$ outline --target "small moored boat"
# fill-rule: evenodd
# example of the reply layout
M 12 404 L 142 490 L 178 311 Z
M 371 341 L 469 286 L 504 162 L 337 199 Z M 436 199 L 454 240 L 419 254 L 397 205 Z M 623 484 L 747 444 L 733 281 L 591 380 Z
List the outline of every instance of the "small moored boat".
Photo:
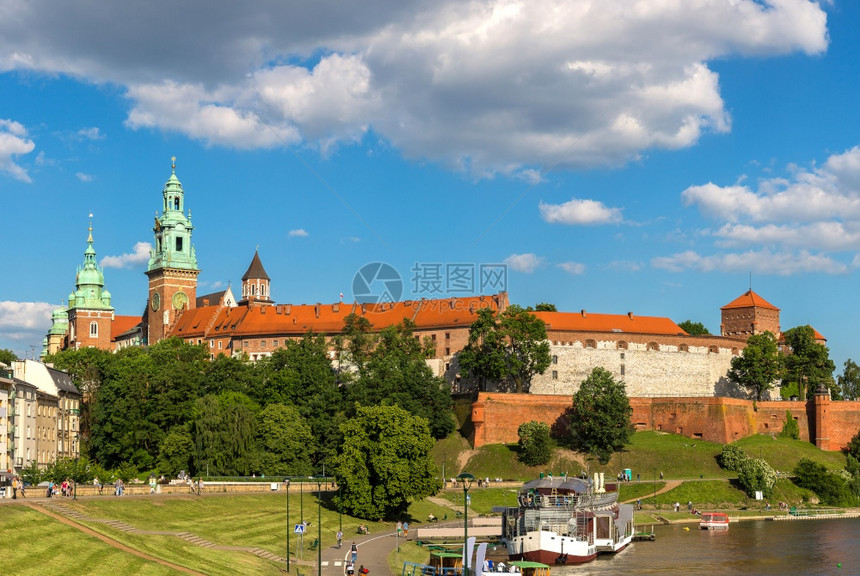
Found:
M 705 530 L 727 530 L 729 527 L 729 519 L 727 515 L 723 513 L 718 513 L 702 513 L 699 528 Z
M 512 561 L 508 564 L 513 567 L 517 573 L 521 573 L 524 576 L 550 576 L 550 566 L 539 562 L 523 561 Z

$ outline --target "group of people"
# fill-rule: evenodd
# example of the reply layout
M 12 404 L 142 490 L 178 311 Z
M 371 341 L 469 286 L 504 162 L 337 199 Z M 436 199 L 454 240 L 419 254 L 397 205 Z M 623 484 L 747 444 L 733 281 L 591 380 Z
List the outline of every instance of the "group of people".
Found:
M 347 576 L 356 576 L 355 562 L 349 562 L 346 567 Z M 365 565 L 360 565 L 358 569 L 358 576 L 364 576 L 368 574 L 369 570 L 363 566 Z
M 74 481 L 66 478 L 62 483 L 58 484 L 53 481 L 50 481 L 46 489 L 46 497 L 49 498 L 55 497 L 59 494 L 63 497 L 71 497 L 74 492 Z
M 520 571 L 516 565 L 512 565 L 508 566 L 502 561 L 494 562 L 488 559 L 484 561 L 483 572 L 498 572 L 502 573 L 506 572 L 511 573 L 516 573 Z
M 16 499 L 19 491 L 20 491 L 22 497 L 26 497 L 26 493 L 25 484 L 19 476 L 13 477 L 11 486 L 12 490 L 12 499 Z

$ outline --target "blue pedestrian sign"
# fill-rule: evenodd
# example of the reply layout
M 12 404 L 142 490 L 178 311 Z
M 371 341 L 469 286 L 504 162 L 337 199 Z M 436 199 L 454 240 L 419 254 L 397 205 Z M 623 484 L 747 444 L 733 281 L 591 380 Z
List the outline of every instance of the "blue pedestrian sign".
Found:
M 305 530 L 305 525 L 303 524 L 296 524 L 294 529 L 296 534 L 303 534 Z

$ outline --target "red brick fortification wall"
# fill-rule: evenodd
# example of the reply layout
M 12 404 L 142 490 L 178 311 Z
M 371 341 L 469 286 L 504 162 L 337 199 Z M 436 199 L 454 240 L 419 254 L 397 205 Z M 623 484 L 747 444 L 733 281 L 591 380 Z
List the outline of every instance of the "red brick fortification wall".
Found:
M 826 439 L 826 444 L 819 440 L 819 448 L 836 450 L 845 446 L 860 428 L 860 402 L 829 402 L 824 416 L 823 435 L 815 430 L 815 407 L 813 402 L 768 401 L 764 402 L 720 397 L 696 397 L 692 398 L 630 398 L 633 414 L 631 420 L 638 430 L 658 430 L 720 443 L 728 443 L 757 433 L 775 435 L 783 429 L 787 409 L 798 422 L 801 440 L 814 442 L 818 439 Z M 518 439 L 517 431 L 520 424 L 533 420 L 541 421 L 553 426 L 572 403 L 572 397 L 556 395 L 508 394 L 481 392 L 472 407 L 472 420 L 474 427 L 473 446 L 498 443 L 516 443 Z

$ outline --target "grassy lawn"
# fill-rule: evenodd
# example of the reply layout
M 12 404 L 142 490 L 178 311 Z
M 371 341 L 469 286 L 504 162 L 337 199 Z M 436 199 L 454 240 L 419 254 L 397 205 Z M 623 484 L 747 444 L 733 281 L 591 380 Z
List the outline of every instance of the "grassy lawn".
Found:
M 4 505 L 0 517 L 0 531 L 3 535 L 3 558 L 0 570 L 4 575 L 17 576 L 35 576 L 45 574 L 112 576 L 119 574 L 134 574 L 148 576 L 177 575 L 181 572 L 156 564 L 115 548 L 75 529 L 64 525 L 41 513 L 20 505 Z
M 767 435 L 760 434 L 741 439 L 734 443 L 745 451 L 750 457 L 763 459 L 775 469 L 781 472 L 791 472 L 801 458 L 807 458 L 819 463 L 830 469 L 840 469 L 845 467 L 845 456 L 839 451 L 822 451 L 809 442 L 784 438 L 773 438 Z

